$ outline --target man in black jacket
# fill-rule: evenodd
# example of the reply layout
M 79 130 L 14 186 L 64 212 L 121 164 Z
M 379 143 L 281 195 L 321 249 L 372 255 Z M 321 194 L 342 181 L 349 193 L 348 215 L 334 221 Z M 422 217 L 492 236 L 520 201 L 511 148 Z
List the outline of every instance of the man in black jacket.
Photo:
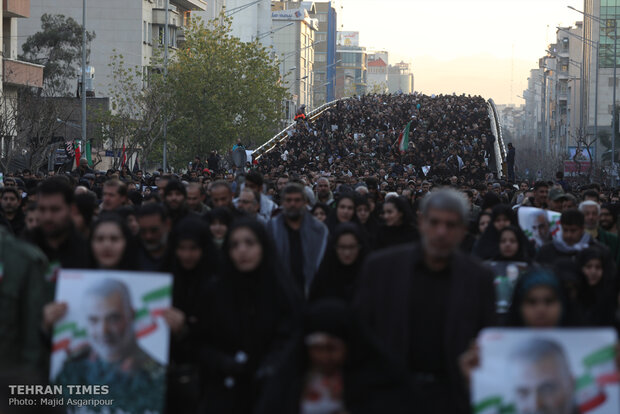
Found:
M 473 259 L 459 252 L 459 246 L 467 231 L 469 209 L 465 195 L 450 189 L 442 189 L 431 193 L 424 198 L 421 205 L 420 228 L 422 239 L 421 245 L 405 245 L 379 252 L 368 259 L 364 267 L 355 307 L 363 322 L 368 325 L 393 357 L 408 368 L 411 376 L 415 404 L 423 413 L 469 413 L 468 391 L 458 368 L 458 358 L 482 329 L 495 323 L 495 298 L 492 273 Z

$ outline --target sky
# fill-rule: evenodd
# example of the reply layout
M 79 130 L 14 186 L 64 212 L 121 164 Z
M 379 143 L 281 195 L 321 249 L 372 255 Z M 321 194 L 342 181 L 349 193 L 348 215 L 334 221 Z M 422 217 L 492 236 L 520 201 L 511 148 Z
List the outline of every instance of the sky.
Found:
M 388 50 L 390 63 L 395 63 L 403 60 L 412 64 L 415 90 L 426 94 L 439 93 L 471 93 L 494 99 L 497 104 L 521 104 L 525 102 L 520 97 L 526 87 L 530 69 L 538 68 L 538 59 L 544 55 L 548 45 L 556 40 L 556 26 L 570 26 L 583 19 L 582 15 L 566 7 L 571 6 L 583 11 L 583 0 L 336 0 L 339 30 L 360 31 L 360 46 L 365 46 L 369 50 Z

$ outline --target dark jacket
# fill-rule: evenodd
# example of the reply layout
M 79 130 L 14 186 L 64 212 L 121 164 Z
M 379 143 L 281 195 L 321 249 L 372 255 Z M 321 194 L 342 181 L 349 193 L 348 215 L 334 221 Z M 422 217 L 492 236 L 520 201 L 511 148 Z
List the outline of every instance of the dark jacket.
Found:
M 365 264 L 360 280 L 360 288 L 354 306 L 361 318 L 387 348 L 389 353 L 406 366 L 410 366 L 409 356 L 412 341 L 424 339 L 423 331 L 417 339 L 410 336 L 409 291 L 413 270 L 423 259 L 423 248 L 419 245 L 407 244 L 372 254 Z M 451 288 L 448 293 L 450 308 L 446 311 L 445 358 L 451 393 L 445 397 L 450 399 L 455 413 L 466 413 L 470 412 L 468 391 L 458 365 L 458 359 L 468 348 L 472 340 L 476 338 L 480 330 L 496 323 L 494 278 L 492 272 L 473 259 L 461 253 L 455 253 L 452 264 Z

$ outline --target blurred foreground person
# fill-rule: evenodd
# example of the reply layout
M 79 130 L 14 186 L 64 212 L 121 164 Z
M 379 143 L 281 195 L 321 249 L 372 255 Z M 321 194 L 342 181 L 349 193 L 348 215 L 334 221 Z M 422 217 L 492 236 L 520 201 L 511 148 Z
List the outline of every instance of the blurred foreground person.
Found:
M 469 211 L 468 202 L 464 195 L 453 190 L 445 189 L 430 193 L 424 198 L 420 207 L 420 230 L 422 242 L 419 246 L 408 244 L 372 254 L 364 267 L 355 306 L 358 313 L 392 355 L 408 368 L 413 384 L 413 395 L 415 407 L 422 413 L 469 413 L 469 393 L 458 366 L 458 358 L 482 329 L 495 323 L 495 296 L 492 272 L 458 250 L 467 230 Z
M 262 398 L 256 409 L 255 414 L 325 414 L 342 413 L 353 414 L 408 413 L 415 412 L 411 399 L 408 376 L 405 369 L 395 366 L 360 326 L 347 306 L 341 301 L 330 299 L 316 302 L 306 313 L 302 330 L 295 339 L 293 346 L 273 378 L 266 384 Z

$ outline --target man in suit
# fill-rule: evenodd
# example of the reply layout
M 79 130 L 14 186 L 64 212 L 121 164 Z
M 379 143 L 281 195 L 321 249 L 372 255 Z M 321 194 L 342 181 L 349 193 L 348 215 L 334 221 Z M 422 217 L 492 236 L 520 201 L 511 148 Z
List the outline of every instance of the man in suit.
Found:
M 495 324 L 495 297 L 492 273 L 472 258 L 459 252 L 459 246 L 466 234 L 469 215 L 469 208 L 466 197 L 455 189 L 440 189 L 429 194 L 422 200 L 419 221 L 422 243 L 418 245 L 409 244 L 378 252 L 369 258 L 364 267 L 354 307 L 364 323 L 369 327 L 395 360 L 409 369 L 416 406 L 424 413 L 468 413 L 470 409 L 467 387 L 458 367 L 458 359 L 482 328 Z

